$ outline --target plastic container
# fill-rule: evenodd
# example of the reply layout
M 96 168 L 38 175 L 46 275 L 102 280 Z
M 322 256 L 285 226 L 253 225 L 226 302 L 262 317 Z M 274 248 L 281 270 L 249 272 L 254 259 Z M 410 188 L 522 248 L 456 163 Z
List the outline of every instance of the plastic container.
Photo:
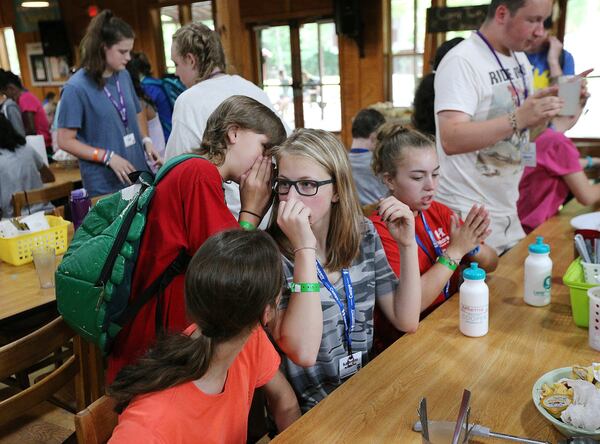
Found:
M 551 288 L 552 262 L 549 256 L 550 250 L 550 246 L 543 242 L 543 236 L 538 236 L 535 243 L 529 245 L 529 256 L 526 258 L 524 266 L 524 299 L 527 304 L 534 306 L 544 306 L 549 304 L 551 299 Z
M 91 201 L 85 188 L 81 188 L 72 191 L 69 200 L 71 212 L 71 218 L 73 222 L 75 230 L 80 226 L 91 207 Z
M 477 262 L 472 262 L 470 267 L 464 270 L 463 275 L 464 282 L 461 285 L 459 291 L 459 307 L 460 305 L 459 326 L 460 330 L 465 336 L 476 337 L 480 337 L 488 334 L 489 322 L 489 290 L 485 282 L 486 273 L 483 269 L 479 268 Z
M 32 251 L 35 247 L 42 246 L 46 246 L 54 248 L 57 255 L 63 254 L 67 249 L 68 243 L 68 227 L 70 223 L 59 217 L 53 216 L 45 216 L 50 226 L 48 229 L 16 237 L 5 239 L 0 237 L 0 259 L 3 261 L 13 265 L 21 265 L 29 263 L 33 261 Z
M 578 258 L 572 262 L 563 276 L 563 282 L 569 289 L 572 314 L 575 324 L 579 327 L 583 327 L 587 328 L 589 324 L 589 312 L 587 291 L 591 288 L 598 286 L 597 284 L 590 284 L 585 282 L 583 269 L 581 265 L 581 258 Z
M 591 284 L 600 284 L 600 264 L 591 263 L 587 263 L 582 261 L 581 266 L 583 267 L 584 275 L 585 282 Z

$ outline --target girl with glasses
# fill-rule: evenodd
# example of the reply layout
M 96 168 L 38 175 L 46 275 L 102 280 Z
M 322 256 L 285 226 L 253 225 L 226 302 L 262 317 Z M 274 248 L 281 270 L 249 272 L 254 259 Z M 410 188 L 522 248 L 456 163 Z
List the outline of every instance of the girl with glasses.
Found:
M 406 204 L 414 215 L 422 293 L 420 311 L 428 313 L 457 291 L 459 272 L 457 266 L 464 259 L 477 262 L 488 272 L 496 268 L 498 257 L 494 250 L 483 242 L 489 234 L 490 217 L 484 206 L 474 205 L 463 222 L 446 206 L 434 201 L 439 178 L 440 168 L 433 138 L 415 130 L 408 129 L 398 124 L 389 123 L 382 126 L 378 131 L 372 166 L 374 173 L 383 179 L 393 197 Z M 380 236 L 389 262 L 396 274 L 402 275 L 402 256 L 396 244 L 395 238 L 380 215 L 374 212 L 370 217 Z M 402 333 L 386 319 L 385 313 L 375 308 L 375 352 L 379 353 L 393 343 Z
M 269 229 L 282 251 L 287 288 L 282 295 L 278 322 L 273 329 L 273 336 L 284 353 L 283 368 L 299 399 L 301 409 L 305 412 L 315 405 L 367 363 L 373 340 L 373 312 L 376 302 L 397 329 L 413 332 L 417 329 L 420 309 L 420 285 L 414 229 L 414 218 L 408 207 L 392 197 L 380 202 L 379 212 L 387 222 L 402 255 L 402 280 L 398 281 L 388 263 L 378 235 L 371 222 L 362 217 L 346 151 L 338 139 L 327 131 L 300 128 L 273 152 L 279 169 L 274 188 L 276 195 L 273 214 Z

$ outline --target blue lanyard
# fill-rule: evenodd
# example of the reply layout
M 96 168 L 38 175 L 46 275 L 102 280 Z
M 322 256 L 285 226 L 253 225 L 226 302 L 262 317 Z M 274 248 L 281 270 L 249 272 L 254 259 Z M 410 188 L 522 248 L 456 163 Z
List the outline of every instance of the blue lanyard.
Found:
M 348 347 L 349 356 L 352 356 L 352 345 L 351 332 L 353 331 L 355 322 L 355 303 L 353 289 L 348 269 L 345 268 L 341 270 L 348 308 L 347 311 L 339 296 L 337 291 L 330 282 L 320 262 L 316 260 L 317 274 L 320 281 L 329 292 L 339 308 L 344 322 L 345 332 L 344 331 L 345 337 Z
M 488 47 L 496 59 L 501 69 L 505 72 L 508 77 L 512 87 L 515 93 L 517 102 L 517 106 L 521 105 L 520 97 L 510 74 L 504 67 L 495 50 L 491 44 L 483 34 L 478 30 L 476 33 Z M 513 57 L 519 68 L 519 71 L 522 77 L 524 90 L 524 98 L 527 99 L 528 95 L 528 91 L 525 76 L 521 65 L 516 57 L 516 55 L 511 51 Z
M 429 226 L 426 220 L 424 214 L 424 210 L 420 214 L 424 227 L 432 244 L 437 257 L 443 255 L 443 252 L 437 241 L 434 236 L 432 231 Z M 435 259 L 431 257 L 424 243 L 420 239 L 416 233 L 415 234 L 416 241 L 419 246 L 424 252 L 430 260 L 432 265 L 435 264 Z M 449 293 L 450 279 L 444 287 L 443 291 L 444 293 L 444 299 L 449 299 Z
M 104 86 L 104 91 L 106 95 L 113 105 L 117 111 L 124 125 L 126 130 L 128 129 L 128 122 L 127 111 L 126 107 L 118 78 L 116 80 L 116 86 L 119 98 L 119 102 L 116 101 L 106 86 Z
M 369 152 L 369 150 L 365 148 L 353 148 L 349 151 L 352 153 L 365 153 Z

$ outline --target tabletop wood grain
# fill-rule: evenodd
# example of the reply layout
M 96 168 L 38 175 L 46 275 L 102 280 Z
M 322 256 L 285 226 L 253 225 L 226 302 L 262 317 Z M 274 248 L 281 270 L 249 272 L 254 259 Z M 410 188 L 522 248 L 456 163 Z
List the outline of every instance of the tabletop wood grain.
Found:
M 421 397 L 427 397 L 430 420 L 456 420 L 463 389 L 471 389 L 471 419 L 495 431 L 555 442 L 562 436 L 537 411 L 532 400 L 532 385 L 541 375 L 555 368 L 600 361 L 600 354 L 587 345 L 587 329 L 577 328 L 572 320 L 568 288 L 562 284 L 562 276 L 573 259 L 572 230 L 568 221 L 576 215 L 592 210 L 571 202 L 561 213 L 545 223 L 501 258 L 498 269 L 487 277 L 490 294 L 490 332 L 483 338 L 467 338 L 458 330 L 458 294 L 452 297 L 423 321 L 415 334 L 403 337 L 275 439 L 276 443 L 404 443 L 421 442 L 420 435 L 410 430 L 417 417 L 416 408 Z M 527 247 L 537 235 L 543 235 L 552 248 L 551 257 L 554 262 L 551 305 L 539 308 L 528 306 L 523 301 L 523 263 L 528 253 Z M 485 442 L 501 442 L 496 440 L 485 439 Z
M 49 186 L 67 182 L 72 182 L 76 183 L 81 182 L 81 174 L 80 170 L 78 166 L 67 165 L 57 162 L 53 162 L 49 167 L 53 173 L 55 177 L 55 181 L 44 185 Z

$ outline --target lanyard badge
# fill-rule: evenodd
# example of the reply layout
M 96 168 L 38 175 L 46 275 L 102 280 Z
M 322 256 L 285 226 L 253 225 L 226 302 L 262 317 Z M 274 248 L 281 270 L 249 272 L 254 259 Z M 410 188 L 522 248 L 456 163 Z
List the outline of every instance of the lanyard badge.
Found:
M 111 102 L 117 111 L 121 120 L 125 127 L 127 131 L 128 127 L 128 122 L 127 111 L 119 81 L 120 80 L 116 79 L 116 86 L 118 94 L 119 101 L 117 102 L 106 86 L 104 86 L 104 92 L 107 97 Z

